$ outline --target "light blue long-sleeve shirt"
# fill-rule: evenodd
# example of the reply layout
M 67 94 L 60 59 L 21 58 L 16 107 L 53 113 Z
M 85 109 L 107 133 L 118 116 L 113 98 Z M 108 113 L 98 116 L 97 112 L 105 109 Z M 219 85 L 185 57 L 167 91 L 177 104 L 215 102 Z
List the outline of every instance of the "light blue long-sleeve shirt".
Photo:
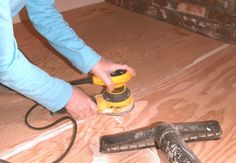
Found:
M 64 20 L 60 13 L 55 9 L 55 0 L 0 0 L 0 82 L 42 105 L 48 109 L 54 112 L 64 107 L 71 97 L 72 95 L 72 86 L 67 82 L 51 76 L 28 61 L 18 48 L 14 35 L 12 21 L 12 19 L 25 5 L 28 12 L 30 20 L 37 31 L 47 39 L 51 45 L 72 63 L 73 65 L 84 73 L 88 73 L 101 58 L 97 53 L 83 42 Z

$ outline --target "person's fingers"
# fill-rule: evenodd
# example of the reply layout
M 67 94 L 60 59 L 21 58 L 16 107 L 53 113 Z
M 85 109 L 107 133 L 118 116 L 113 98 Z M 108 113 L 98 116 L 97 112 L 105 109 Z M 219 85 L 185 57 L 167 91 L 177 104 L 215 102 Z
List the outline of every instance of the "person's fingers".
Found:
M 69 101 L 66 106 L 65 106 L 69 114 L 71 114 L 74 118 L 78 119 L 82 119 L 90 117 L 96 114 L 97 108 L 96 104 L 84 93 L 81 89 L 74 87 L 72 96 L 70 100 Z
M 110 74 L 108 74 L 104 73 L 101 77 L 103 81 L 106 85 L 111 92 L 114 88 L 114 85 L 111 79 Z
M 87 118 L 92 116 L 96 114 L 97 112 L 97 105 L 88 97 L 87 97 L 81 101 L 80 102 L 81 105 L 77 107 L 79 108 L 75 109 L 77 110 L 78 114 L 80 114 L 80 117 Z

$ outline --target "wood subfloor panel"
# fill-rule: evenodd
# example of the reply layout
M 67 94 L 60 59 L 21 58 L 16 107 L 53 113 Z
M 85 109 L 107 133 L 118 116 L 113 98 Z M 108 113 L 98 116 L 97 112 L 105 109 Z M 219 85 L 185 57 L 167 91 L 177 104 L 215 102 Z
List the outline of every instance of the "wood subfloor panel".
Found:
M 109 134 L 107 133 L 119 131 L 120 132 L 124 131 L 124 128 L 116 121 L 112 117 L 108 116 L 98 116 L 93 118 L 78 126 L 78 135 L 73 149 L 66 158 L 63 162 L 78 162 L 78 160 L 81 162 L 135 162 L 140 163 L 144 161 L 153 162 L 159 162 L 159 158 L 154 155 L 148 150 L 128 152 L 121 154 L 108 154 L 104 155 L 99 152 L 99 139 L 100 135 Z M 36 161 L 45 162 L 51 162 L 55 160 L 66 148 L 70 139 L 71 131 L 67 131 L 54 138 L 39 144 L 34 147 L 30 150 L 21 153 L 15 156 L 8 161 L 15 162 L 38 162 Z
M 69 160 L 75 162 L 82 159 L 85 163 L 93 160 L 99 162 L 99 159 L 107 159 L 111 162 L 134 162 L 138 159 L 151 162 L 155 161 L 159 158 L 154 156 L 149 150 L 110 155 L 103 157 L 98 151 L 98 137 L 104 134 L 110 134 L 128 129 L 142 127 L 156 121 L 156 119 L 170 122 L 178 120 L 173 117 L 177 116 L 179 121 L 187 121 L 200 119 L 201 115 L 206 114 L 202 111 L 194 112 L 195 107 L 198 108 L 198 101 L 193 104 L 186 105 L 185 93 L 181 95 L 182 99 L 176 98 L 172 99 L 171 94 L 164 94 L 159 88 L 164 79 L 171 77 L 180 71 L 200 57 L 213 50 L 222 46 L 222 43 L 176 27 L 105 3 L 103 3 L 77 9 L 64 13 L 65 18 L 82 38 L 101 55 L 114 61 L 124 63 L 130 65 L 136 69 L 137 76 L 129 82 L 129 86 L 136 98 L 136 109 L 124 118 L 121 125 L 113 117 L 99 116 L 93 119 L 87 120 L 79 125 L 78 136 L 89 129 L 88 124 L 92 124 L 93 127 L 91 131 L 82 137 L 77 138 L 76 145 L 65 160 Z M 20 48 L 32 62 L 52 75 L 56 76 L 65 80 L 71 80 L 84 77 L 80 72 L 76 70 L 62 57 L 53 49 L 49 45 L 33 28 L 29 22 L 25 22 L 20 24 L 15 25 L 15 34 Z M 1 122 L 0 127 L 1 131 L 0 138 L 0 154 L 11 149 L 17 145 L 29 141 L 51 129 L 44 131 L 34 131 L 26 127 L 23 122 L 24 115 L 33 102 L 15 93 L 2 93 L 0 97 L 0 108 L 1 112 L 0 117 Z M 66 146 L 70 136 L 70 131 L 65 131 L 65 133 L 61 134 L 54 138 L 41 143 L 26 151 L 10 158 L 11 162 L 24 162 L 28 160 L 35 162 L 52 160 L 58 156 Z M 32 116 L 32 122 L 36 125 L 41 125 L 46 124 L 56 119 L 61 116 L 50 116 L 47 111 L 39 109 Z M 99 91 L 101 87 L 89 86 L 84 86 L 85 90 L 90 94 Z M 203 160 L 207 158 L 206 150 L 199 155 Z M 184 114 L 180 109 L 175 109 L 175 107 L 180 107 L 187 108 Z M 198 89 L 191 89 L 193 99 Z M 208 116 L 219 115 L 213 111 L 209 111 Z M 162 103 L 161 108 L 165 108 L 169 105 L 170 110 L 160 109 L 160 101 Z M 171 82 L 165 85 L 169 90 L 173 82 Z M 174 86 L 177 92 L 182 93 L 177 89 L 182 89 L 180 84 L 180 88 Z M 194 146 L 194 149 L 203 148 L 203 146 Z M 194 114 L 194 118 L 187 118 L 190 114 Z M 105 132 L 103 126 L 110 125 Z M 158 111 L 154 114 L 150 107 Z M 198 77 L 202 77 L 201 74 L 195 76 Z M 139 115 L 139 114 L 145 115 L 145 118 Z M 130 116 L 130 120 L 126 118 Z M 145 155 L 141 155 L 144 151 Z M 199 150 L 194 150 L 198 153 Z
M 151 125 L 161 121 L 168 122 L 187 122 L 211 120 L 213 119 L 220 122 L 223 132 L 222 139 L 215 141 L 201 142 L 191 143 L 190 145 L 202 162 L 213 163 L 233 163 L 236 159 L 235 151 L 236 153 L 236 117 L 235 119 L 236 111 L 235 109 L 236 105 L 235 101 L 236 93 L 236 56 L 235 54 L 236 46 L 231 46 L 219 53 L 218 53 L 187 70 L 174 75 L 164 83 L 160 83 L 154 88 L 142 94 L 137 94 L 135 99 L 137 100 L 135 109 L 129 114 L 123 117 L 117 117 L 117 120 L 127 129 L 136 129 Z

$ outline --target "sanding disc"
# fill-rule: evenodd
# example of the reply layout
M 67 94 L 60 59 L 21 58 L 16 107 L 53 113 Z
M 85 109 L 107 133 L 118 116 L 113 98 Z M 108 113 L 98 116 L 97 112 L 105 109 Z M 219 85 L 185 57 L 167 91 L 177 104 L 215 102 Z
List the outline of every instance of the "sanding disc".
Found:
M 99 112 L 105 114 L 106 114 L 114 116 L 121 116 L 127 114 L 134 109 L 134 105 L 135 107 L 134 103 L 129 104 L 128 106 L 120 108 L 117 108 L 115 107 L 103 109 L 103 110 Z

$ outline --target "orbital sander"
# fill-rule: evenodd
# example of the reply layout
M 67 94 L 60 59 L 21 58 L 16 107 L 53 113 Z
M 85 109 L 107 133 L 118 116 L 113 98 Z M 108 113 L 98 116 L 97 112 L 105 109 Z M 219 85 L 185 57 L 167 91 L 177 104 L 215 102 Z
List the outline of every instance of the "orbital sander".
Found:
M 110 91 L 103 81 L 99 78 L 97 76 L 93 76 L 82 79 L 71 81 L 70 84 L 75 85 L 88 84 L 92 84 L 101 86 L 105 86 L 101 94 L 95 95 L 92 99 L 96 102 L 98 109 L 99 112 L 111 115 L 122 115 L 126 114 L 131 111 L 134 107 L 134 99 L 129 89 L 127 88 L 126 83 L 130 80 L 132 76 L 131 73 L 125 70 L 116 70 L 109 75 L 111 75 L 111 79 L 114 85 L 114 90 Z
M 83 79 L 75 80 L 68 83 L 73 84 L 71 85 L 92 84 L 102 86 L 104 86 L 103 92 L 95 96 L 91 97 L 97 104 L 98 110 L 98 112 L 111 115 L 123 115 L 131 111 L 134 107 L 134 99 L 126 85 L 126 83 L 130 80 L 132 76 L 131 73 L 125 70 L 118 70 L 116 71 L 115 71 L 110 74 L 114 87 L 113 91 L 110 91 L 106 86 L 104 82 L 99 78 L 95 76 L 91 76 Z M 73 117 L 69 116 L 64 116 L 49 124 L 45 126 L 39 126 L 41 127 L 31 125 L 28 118 L 31 112 L 40 105 L 36 103 L 36 104 L 31 107 L 27 112 L 25 116 L 25 124 L 30 128 L 36 130 L 43 130 L 51 127 L 65 120 L 69 120 L 72 122 L 73 126 L 73 131 L 70 143 L 69 145 L 63 153 L 54 161 L 52 162 L 60 162 L 68 153 L 71 149 L 75 141 L 77 132 L 77 123 L 75 119 Z M 66 109 L 62 107 L 62 109 L 58 111 L 53 113 L 51 111 L 51 115 L 56 114 L 62 114 L 67 113 Z M 0 162 L 4 162 L 6 160 L 0 160 Z

